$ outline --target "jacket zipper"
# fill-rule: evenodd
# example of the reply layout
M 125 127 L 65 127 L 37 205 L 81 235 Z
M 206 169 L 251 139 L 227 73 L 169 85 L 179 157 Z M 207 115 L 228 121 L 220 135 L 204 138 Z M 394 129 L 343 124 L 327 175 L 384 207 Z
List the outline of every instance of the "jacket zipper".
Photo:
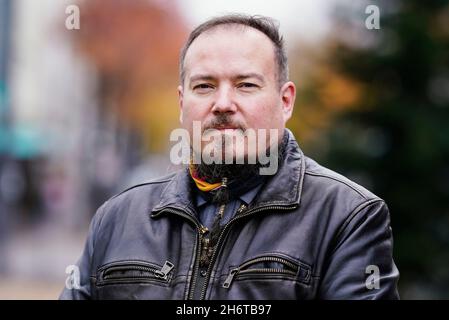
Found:
M 209 264 L 206 274 L 203 286 L 201 289 L 200 300 L 204 300 L 207 287 L 214 262 L 214 260 L 222 238 L 230 225 L 235 221 L 241 218 L 246 217 L 255 213 L 267 210 L 290 210 L 296 208 L 296 205 L 288 206 L 272 206 L 260 207 L 249 211 L 243 215 L 240 214 L 246 209 L 246 205 L 242 204 L 237 211 L 237 216 L 231 219 L 224 227 L 220 234 Z M 199 271 L 199 263 L 201 252 L 202 237 L 208 230 L 206 227 L 201 225 L 189 215 L 178 209 L 167 208 L 160 210 L 159 214 L 164 211 L 179 215 L 191 221 L 197 227 L 198 233 L 197 241 L 195 245 L 196 256 L 195 261 L 195 266 L 191 282 L 191 285 L 188 296 L 189 301 L 194 299 L 195 287 Z M 200 244 L 198 249 L 198 243 Z
M 209 231 L 208 228 L 202 225 L 196 220 L 189 215 L 180 210 L 169 208 L 160 210 L 159 215 L 163 211 L 179 215 L 186 218 L 190 221 L 197 227 L 198 235 L 196 238 L 197 240 L 195 244 L 195 250 L 196 254 L 194 271 L 192 276 L 191 285 L 188 296 L 188 299 L 193 299 L 194 292 L 197 279 L 199 271 L 199 262 L 201 254 L 201 244 L 203 240 L 203 235 Z
M 227 223 L 224 227 L 219 237 L 215 248 L 212 255 L 209 266 L 207 270 L 203 287 L 200 296 L 200 300 L 205 300 L 205 295 L 213 266 L 215 257 L 217 252 L 220 247 L 220 242 L 228 228 L 233 222 L 241 218 L 246 217 L 255 213 L 267 210 L 290 210 L 296 208 L 296 205 L 290 206 L 271 206 L 261 207 L 251 210 L 246 213 L 242 215 L 240 214 L 246 209 L 246 205 L 241 205 L 237 212 L 238 214 Z
M 201 266 L 201 262 L 207 261 L 211 248 L 212 234 L 215 231 L 211 230 L 209 231 L 211 232 L 208 237 L 203 237 L 201 244 L 200 267 Z M 219 208 L 217 213 L 215 219 L 221 220 L 223 216 L 225 207 L 227 205 L 223 204 L 222 203 Z
M 155 276 L 158 278 L 166 280 L 168 275 L 174 267 L 174 266 L 171 262 L 167 261 L 166 260 L 161 270 L 155 270 Z
M 106 284 L 111 282 L 123 280 L 123 281 L 136 279 L 149 278 L 154 278 L 159 279 L 164 281 L 168 281 L 168 277 L 169 273 L 173 270 L 174 266 L 171 262 L 165 261 L 164 265 L 160 268 L 156 266 L 149 266 L 132 264 L 132 262 L 126 264 L 108 267 L 103 272 L 103 276 L 101 277 L 100 284 Z M 142 275 L 131 275 L 125 276 L 120 274 L 118 275 L 114 275 L 114 272 L 121 272 L 124 271 L 140 271 L 149 273 L 154 276 Z
M 284 259 L 276 257 L 260 257 L 248 261 L 244 263 L 238 267 L 232 269 L 223 284 L 223 288 L 229 288 L 236 275 L 253 274 L 274 274 L 296 276 L 296 275 L 300 267 Z M 287 266 L 290 270 L 286 269 L 270 268 L 262 268 L 242 270 L 245 268 L 253 264 L 259 263 L 260 262 L 277 262 Z

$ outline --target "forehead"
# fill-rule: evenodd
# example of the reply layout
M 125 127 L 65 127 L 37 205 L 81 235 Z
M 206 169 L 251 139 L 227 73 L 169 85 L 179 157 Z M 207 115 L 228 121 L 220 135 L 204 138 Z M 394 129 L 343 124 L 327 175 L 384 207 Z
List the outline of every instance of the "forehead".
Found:
M 184 66 L 185 72 L 187 77 L 195 73 L 204 73 L 216 75 L 256 72 L 261 73 L 267 78 L 274 77 L 275 65 L 275 49 L 274 45 L 268 37 L 263 33 L 256 29 L 240 25 L 226 25 L 216 27 L 203 33 L 194 40 L 188 50 L 185 57 Z

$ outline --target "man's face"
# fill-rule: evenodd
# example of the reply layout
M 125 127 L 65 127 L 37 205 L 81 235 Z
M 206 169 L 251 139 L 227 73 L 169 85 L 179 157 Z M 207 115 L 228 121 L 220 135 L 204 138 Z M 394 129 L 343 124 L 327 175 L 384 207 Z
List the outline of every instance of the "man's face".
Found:
M 220 130 L 221 134 L 237 133 L 236 129 L 267 129 L 268 134 L 272 128 L 277 130 L 279 139 L 281 139 L 286 122 L 291 116 L 295 95 L 295 85 L 289 81 L 279 88 L 277 64 L 275 58 L 274 46 L 269 38 L 261 32 L 255 29 L 238 25 L 217 27 L 202 34 L 194 40 L 186 54 L 184 63 L 185 79 L 182 85 L 178 87 L 182 126 L 190 132 L 191 139 L 193 135 L 193 121 L 201 121 L 202 131 L 213 128 Z M 248 154 L 248 146 L 245 146 L 244 156 Z M 267 147 L 269 144 L 269 135 L 265 138 Z M 261 152 L 266 150 L 256 150 Z

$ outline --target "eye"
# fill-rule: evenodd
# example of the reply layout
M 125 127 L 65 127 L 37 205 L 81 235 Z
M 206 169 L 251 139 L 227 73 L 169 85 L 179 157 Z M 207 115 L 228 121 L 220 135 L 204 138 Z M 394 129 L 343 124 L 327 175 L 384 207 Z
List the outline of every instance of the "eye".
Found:
M 248 89 L 258 88 L 258 85 L 257 85 L 253 83 L 247 82 L 243 82 L 238 85 L 239 88 Z
M 213 89 L 213 86 L 210 84 L 204 83 L 200 83 L 202 84 L 195 85 L 193 88 L 194 91 L 201 92 L 207 92 Z

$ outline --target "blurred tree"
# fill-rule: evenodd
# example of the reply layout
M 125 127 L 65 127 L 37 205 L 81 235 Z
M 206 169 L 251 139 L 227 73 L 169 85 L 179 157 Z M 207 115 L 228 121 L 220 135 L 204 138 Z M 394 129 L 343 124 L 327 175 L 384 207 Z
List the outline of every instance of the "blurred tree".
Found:
M 449 298 L 449 0 L 415 1 L 380 1 L 363 1 L 337 7 L 335 13 L 336 23 L 327 55 L 304 82 L 299 102 L 299 123 L 311 109 L 313 114 L 324 113 L 325 124 L 321 126 L 312 121 L 312 129 L 324 129 L 322 135 L 305 141 L 305 148 L 311 150 L 322 163 L 364 185 L 386 200 L 391 212 L 395 246 L 395 260 L 401 272 L 400 291 L 403 298 Z M 368 30 L 365 26 L 365 7 L 371 4 L 378 5 L 381 15 L 380 30 Z M 317 143 L 322 148 L 314 148 Z
M 121 127 L 135 129 L 143 135 L 146 148 L 155 151 L 162 151 L 167 145 L 169 131 L 177 124 L 178 114 L 176 90 L 177 82 L 178 55 L 187 32 L 187 28 L 177 10 L 175 1 L 121 0 L 91 0 L 80 2 L 81 22 L 80 30 L 73 33 L 80 49 L 93 63 L 98 73 L 99 85 L 100 113 L 106 115 L 111 112 L 118 115 Z
M 91 114 L 92 119 L 87 119 L 80 159 L 84 163 L 82 180 L 85 181 L 90 212 L 94 212 L 107 198 L 129 186 L 126 182 L 133 173 L 155 153 L 164 153 L 167 149 L 170 130 L 178 126 L 178 105 L 176 89 L 178 82 L 178 58 L 181 47 L 187 35 L 187 28 L 180 14 L 175 0 L 162 1 L 154 0 L 78 0 L 77 4 L 80 11 L 80 29 L 69 32 L 76 49 L 92 68 L 95 79 L 95 100 L 91 104 L 96 108 Z M 165 172 L 165 163 L 155 167 L 147 167 L 133 183 L 145 181 Z

